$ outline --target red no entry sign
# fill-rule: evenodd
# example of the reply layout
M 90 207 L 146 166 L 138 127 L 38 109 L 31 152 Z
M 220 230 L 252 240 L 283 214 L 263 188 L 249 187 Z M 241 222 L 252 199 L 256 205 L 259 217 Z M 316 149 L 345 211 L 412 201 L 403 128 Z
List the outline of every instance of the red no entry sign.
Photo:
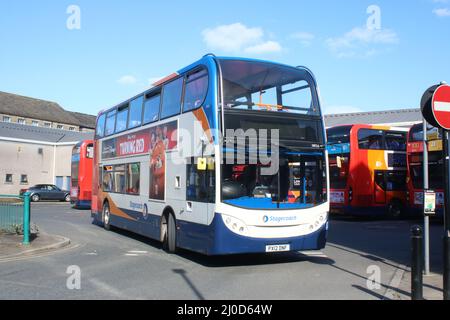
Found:
M 436 90 L 432 98 L 432 109 L 434 117 L 436 121 L 442 128 L 446 130 L 450 130 L 450 86 L 446 85 L 440 85 Z
M 435 127 L 442 128 L 445 130 L 450 130 L 450 86 L 444 83 L 439 84 L 441 85 L 435 85 L 426 90 L 422 98 L 421 105 L 422 114 L 429 124 Z

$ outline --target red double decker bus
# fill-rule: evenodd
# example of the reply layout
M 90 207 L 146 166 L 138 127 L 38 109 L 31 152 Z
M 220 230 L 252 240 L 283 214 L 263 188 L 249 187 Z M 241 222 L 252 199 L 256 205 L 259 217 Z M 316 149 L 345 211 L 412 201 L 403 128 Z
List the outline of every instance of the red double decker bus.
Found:
M 406 157 L 407 129 L 383 126 L 361 125 L 348 125 L 329 128 L 327 132 L 330 173 L 330 199 L 331 211 L 355 215 L 387 215 L 394 218 L 400 217 L 406 207 L 406 192 L 407 164 Z
M 75 208 L 91 208 L 92 182 L 93 165 L 94 147 L 94 142 L 91 140 L 80 141 L 73 149 L 72 154 L 71 179 L 71 187 L 70 194 L 71 202 Z
M 408 156 L 408 200 L 410 212 L 414 214 L 423 214 L 423 206 L 424 196 L 423 187 L 424 183 L 423 174 L 423 124 L 418 124 L 411 127 L 408 137 L 408 144 L 407 148 Z M 429 167 L 428 171 L 429 177 L 429 189 L 436 192 L 436 212 L 437 216 L 443 216 L 444 194 L 444 163 L 442 137 L 442 132 L 438 129 L 428 125 L 427 132 Z

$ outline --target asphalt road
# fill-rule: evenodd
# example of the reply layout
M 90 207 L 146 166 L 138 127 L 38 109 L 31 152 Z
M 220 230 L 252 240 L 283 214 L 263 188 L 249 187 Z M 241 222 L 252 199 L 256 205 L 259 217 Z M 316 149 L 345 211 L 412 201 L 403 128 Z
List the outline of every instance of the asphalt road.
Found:
M 414 221 L 390 221 L 335 218 L 331 221 L 328 245 L 323 251 L 307 253 L 288 253 L 272 255 L 259 254 L 222 257 L 208 257 L 184 251 L 176 255 L 169 255 L 162 250 L 159 243 L 121 231 L 108 232 L 91 222 L 90 212 L 71 209 L 69 205 L 56 203 L 32 204 L 32 223 L 36 223 L 41 231 L 68 237 L 72 242 L 71 247 L 46 255 L 23 260 L 0 263 L 0 299 L 198 299 L 217 300 L 240 299 L 259 299 L 263 300 L 282 299 L 336 299 L 340 300 L 359 299 L 382 299 L 390 285 L 398 266 L 402 264 L 409 265 L 409 230 Z M 440 257 L 440 240 L 442 225 L 433 222 L 431 229 L 432 235 L 432 267 L 438 266 Z M 69 276 L 66 272 L 69 266 L 78 266 L 81 271 L 81 290 L 69 290 L 66 284 Z M 368 268 L 380 270 L 381 281 L 380 288 L 371 289 L 367 288 Z M 436 273 L 439 269 L 433 268 Z

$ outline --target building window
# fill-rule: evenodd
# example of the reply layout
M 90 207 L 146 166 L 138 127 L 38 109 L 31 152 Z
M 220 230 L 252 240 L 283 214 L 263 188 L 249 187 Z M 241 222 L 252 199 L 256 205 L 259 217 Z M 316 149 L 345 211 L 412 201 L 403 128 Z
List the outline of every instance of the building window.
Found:
M 57 125 L 57 129 L 62 130 L 63 130 L 64 126 L 63 128 L 63 125 Z
M 32 120 L 32 126 L 38 127 L 39 125 L 39 121 L 35 120 Z
M 75 131 L 75 127 L 69 127 L 69 131 Z
M 51 127 L 51 123 L 47 122 L 44 122 L 44 127 L 46 128 L 50 128 Z
M 3 116 L 3 122 L 7 122 L 10 123 L 11 121 L 11 117 L 7 116 Z
M 18 118 L 17 123 L 22 125 L 26 124 L 25 119 L 21 118 Z
M 9 184 L 13 183 L 13 175 L 11 174 L 6 174 L 5 181 L 5 183 Z
M 21 177 L 20 183 L 23 184 L 28 184 L 28 176 L 26 174 L 22 174 Z

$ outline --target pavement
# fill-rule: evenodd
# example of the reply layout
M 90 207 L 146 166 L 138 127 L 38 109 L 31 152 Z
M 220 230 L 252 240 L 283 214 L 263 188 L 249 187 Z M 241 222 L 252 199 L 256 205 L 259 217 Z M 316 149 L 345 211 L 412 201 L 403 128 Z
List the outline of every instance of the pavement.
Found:
M 32 220 L 44 234 L 60 234 L 71 239 L 71 245 L 52 254 L 44 254 L 25 261 L 0 261 L 0 299 L 56 299 L 95 300 L 99 299 L 204 300 L 367 300 L 408 299 L 409 292 L 407 267 L 410 260 L 410 228 L 421 221 L 386 221 L 373 219 L 337 218 L 331 219 L 327 247 L 320 251 L 271 254 L 258 254 L 216 257 L 208 257 L 183 250 L 172 256 L 163 251 L 160 243 L 120 230 L 107 231 L 92 222 L 89 210 L 75 210 L 66 204 L 32 203 Z M 442 225 L 434 222 L 431 226 L 431 264 L 433 273 L 442 274 L 440 265 Z M 81 280 L 79 290 L 67 285 L 76 269 Z M 424 282 L 430 287 L 435 286 L 434 282 Z M 370 285 L 375 278 L 375 286 Z
M 30 237 L 30 245 L 22 245 L 23 236 L 21 235 L 6 233 L 0 233 L 0 262 L 10 261 L 29 258 L 39 255 L 50 253 L 52 252 L 70 245 L 70 239 L 60 236 L 43 233 L 31 234 Z
M 431 273 L 423 277 L 423 294 L 424 300 L 443 300 L 443 278 L 442 274 Z M 403 274 L 402 280 L 399 286 L 400 292 L 411 292 L 411 274 L 409 270 Z M 398 300 L 411 300 L 411 294 L 400 294 L 395 298 Z

